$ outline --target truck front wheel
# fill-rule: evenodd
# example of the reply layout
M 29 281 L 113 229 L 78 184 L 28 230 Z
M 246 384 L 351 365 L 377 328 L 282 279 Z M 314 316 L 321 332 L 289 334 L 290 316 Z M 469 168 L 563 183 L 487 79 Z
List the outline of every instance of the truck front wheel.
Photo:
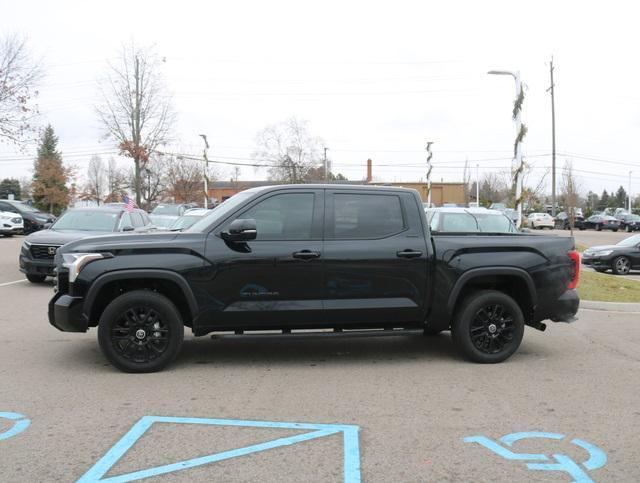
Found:
M 457 350 L 466 358 L 474 362 L 483 363 L 495 363 L 504 361 L 508 358 L 519 348 L 524 332 L 524 318 L 521 310 L 517 303 L 509 296 L 501 292 L 489 290 L 474 292 L 466 297 L 457 311 L 452 326 L 452 337 Z
M 161 294 L 147 290 L 136 290 L 119 296 L 106 307 L 100 318 L 98 328 L 98 339 L 101 350 L 110 363 L 124 372 L 139 373 L 155 372 L 163 369 L 176 357 L 182 345 L 184 334 L 183 322 L 180 313 L 172 302 Z

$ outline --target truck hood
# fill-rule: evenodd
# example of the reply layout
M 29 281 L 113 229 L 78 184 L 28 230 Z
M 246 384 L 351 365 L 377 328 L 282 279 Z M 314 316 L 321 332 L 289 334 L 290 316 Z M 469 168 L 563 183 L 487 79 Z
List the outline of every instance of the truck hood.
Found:
M 65 245 L 59 252 L 101 252 L 108 251 L 115 252 L 123 250 L 128 250 L 147 247 L 154 248 L 160 245 L 165 244 L 175 239 L 178 234 L 174 232 L 131 233 L 125 233 L 127 232 L 100 236 L 94 236 L 74 241 Z
M 111 232 L 95 232 L 68 230 L 59 231 L 50 229 L 47 229 L 35 232 L 26 237 L 26 241 L 31 244 L 54 245 L 62 245 L 77 240 L 89 237 L 93 237 L 107 234 Z

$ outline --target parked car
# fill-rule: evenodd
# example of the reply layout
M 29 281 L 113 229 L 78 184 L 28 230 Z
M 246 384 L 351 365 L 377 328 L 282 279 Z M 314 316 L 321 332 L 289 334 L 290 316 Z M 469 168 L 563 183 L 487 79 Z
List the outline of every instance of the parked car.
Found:
M 158 204 L 151 212 L 149 216 L 153 224 L 160 228 L 170 228 L 173 223 L 188 210 L 197 206 L 194 204 Z
M 23 232 L 24 226 L 23 219 L 20 215 L 13 212 L 5 211 L 0 211 L 0 234 L 7 237 L 11 237 L 15 234 L 19 234 Z
M 553 229 L 555 226 L 554 218 L 550 215 L 546 213 L 531 213 L 527 219 L 527 223 L 530 228 L 537 229 L 545 229 L 543 228 Z
M 42 212 L 28 204 L 20 201 L 2 199 L 0 202 L 0 211 L 5 211 L 20 215 L 23 220 L 23 233 L 28 234 L 43 229 L 46 225 L 54 222 L 57 218 L 52 214 Z
M 172 231 L 182 231 L 188 228 L 197 222 L 201 218 L 209 214 L 211 210 L 202 208 L 193 208 L 188 210 L 172 224 L 169 228 Z
M 451 233 L 517 233 L 517 229 L 510 219 L 502 212 L 495 210 L 490 210 L 483 208 L 439 208 L 430 210 L 429 223 L 432 234 Z
M 611 230 L 615 232 L 619 230 L 620 226 L 620 222 L 615 218 L 608 215 L 600 214 L 598 215 L 593 215 L 585 220 L 584 225 L 585 229 L 594 229 L 598 231 L 604 230 Z
M 603 272 L 611 269 L 614 274 L 619 275 L 627 275 L 631 269 L 640 269 L 640 235 L 634 235 L 619 242 L 615 245 L 599 246 L 591 247 L 584 251 L 582 259 L 583 264 L 593 267 L 596 271 Z
M 638 231 L 640 230 L 640 217 L 639 215 L 624 213 L 626 214 L 620 214 L 615 217 L 620 221 L 620 229 L 626 230 L 627 232 Z
M 130 212 L 126 211 L 124 207 L 110 206 L 70 209 L 60 216 L 50 228 L 33 233 L 25 238 L 19 257 L 19 268 L 31 283 L 42 283 L 47 276 L 53 275 L 55 253 L 58 248 L 66 243 L 96 235 L 128 231 L 146 231 L 153 228 L 147 213 L 139 209 L 135 209 Z
M 571 219 L 570 215 L 566 212 L 561 212 L 556 215 L 555 222 L 555 228 L 560 229 L 569 230 L 571 227 Z M 584 222 L 584 218 L 581 214 L 575 213 L 573 220 L 573 229 L 585 230 Z
M 451 329 L 454 344 L 465 357 L 475 362 L 496 363 L 511 357 L 521 343 L 525 325 L 544 331 L 544 320 L 573 322 L 580 302 L 575 289 L 578 282 L 580 262 L 571 237 L 525 235 L 479 236 L 465 233 L 431 236 L 418 192 L 407 188 L 313 184 L 259 187 L 236 194 L 184 232 L 94 237 L 65 244 L 56 254 L 56 292 L 49 304 L 49 322 L 61 331 L 82 332 L 97 326 L 99 344 L 108 361 L 122 371 L 151 372 L 163 369 L 180 351 L 186 325 L 199 337 L 215 331 L 247 331 L 315 329 L 387 329 L 395 335 L 406 329 L 422 329 L 426 335 Z
M 489 208 L 490 209 L 501 211 L 503 211 L 508 208 L 507 207 L 505 203 L 501 203 L 497 202 L 498 203 L 492 203 Z

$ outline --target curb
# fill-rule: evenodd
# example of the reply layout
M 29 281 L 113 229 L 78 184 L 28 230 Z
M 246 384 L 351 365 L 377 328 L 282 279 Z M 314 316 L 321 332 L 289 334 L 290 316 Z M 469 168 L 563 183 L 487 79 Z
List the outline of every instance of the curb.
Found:
M 640 313 L 640 303 L 630 303 L 610 302 L 596 301 L 584 300 L 580 300 L 580 308 L 583 309 L 599 310 L 604 311 L 629 312 L 633 313 L 637 312 Z

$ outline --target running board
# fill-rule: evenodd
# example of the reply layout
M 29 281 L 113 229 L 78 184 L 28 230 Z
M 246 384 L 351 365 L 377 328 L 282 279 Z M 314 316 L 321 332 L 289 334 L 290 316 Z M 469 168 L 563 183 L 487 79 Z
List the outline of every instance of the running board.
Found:
M 220 333 L 211 335 L 211 339 L 229 339 L 241 337 L 246 338 L 279 337 L 284 336 L 298 338 L 309 338 L 336 337 L 345 338 L 368 337 L 375 337 L 401 335 L 422 335 L 424 329 L 397 329 L 386 328 L 382 329 L 341 329 L 325 330 L 287 329 L 268 331 L 251 331 L 237 330 L 232 333 Z

